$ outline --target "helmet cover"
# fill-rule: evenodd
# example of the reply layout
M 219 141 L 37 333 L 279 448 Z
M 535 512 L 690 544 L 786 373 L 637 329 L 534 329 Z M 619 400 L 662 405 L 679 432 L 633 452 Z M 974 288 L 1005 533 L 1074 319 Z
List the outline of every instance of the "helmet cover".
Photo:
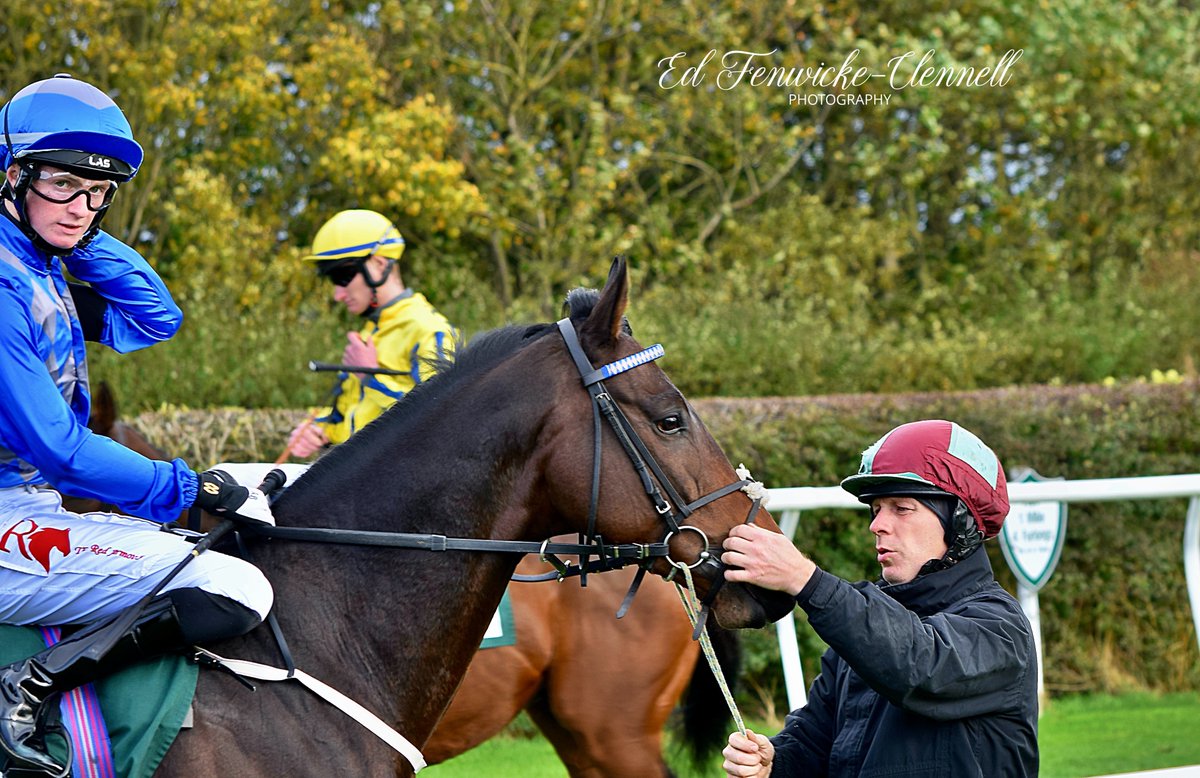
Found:
M 127 181 L 135 175 L 143 160 L 143 150 L 135 140 L 126 117 L 112 99 L 91 84 L 62 74 L 34 83 L 22 89 L 4 106 L 0 124 L 4 134 L 3 145 L 0 149 L 0 163 L 4 168 L 24 160 L 44 162 L 63 168 L 87 178 Z
M 372 210 L 353 209 L 339 212 L 329 219 L 318 231 L 314 238 L 311 253 L 302 258 L 306 261 L 325 262 L 369 256 L 375 254 L 395 260 L 400 258 L 405 248 L 404 238 L 391 221 L 381 214 Z
M 947 493 L 959 498 L 970 512 L 984 537 L 991 538 L 998 534 L 1009 509 L 1006 481 L 1002 467 L 994 452 L 972 433 L 955 423 L 943 420 L 923 420 L 902 425 L 887 433 L 863 453 L 859 473 L 843 480 L 841 486 L 865 503 L 884 495 L 913 495 Z

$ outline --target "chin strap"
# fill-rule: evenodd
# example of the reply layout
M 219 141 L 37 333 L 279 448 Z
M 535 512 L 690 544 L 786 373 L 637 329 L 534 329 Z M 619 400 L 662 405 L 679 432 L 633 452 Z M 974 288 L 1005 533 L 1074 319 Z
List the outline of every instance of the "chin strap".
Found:
M 24 203 L 29 184 L 29 177 L 22 166 L 16 184 L 11 183 L 6 176 L 0 191 L 0 199 L 12 204 L 12 210 L 6 207 L 2 209 L 4 216 L 20 229 L 22 233 L 32 241 L 38 249 L 46 250 L 45 241 L 32 228 L 25 213 Z
M 395 264 L 395 260 L 389 259 L 384 271 L 378 281 L 372 280 L 364 262 L 360 272 L 366 285 L 371 289 L 372 295 L 371 302 L 364 314 L 379 307 L 378 290 L 387 280 Z
M 98 234 L 102 220 L 109 207 L 108 202 L 94 213 L 91 224 L 81 239 L 73 246 L 67 249 L 55 246 L 47 242 L 30 224 L 26 213 L 25 202 L 28 196 L 33 173 L 32 165 L 18 162 L 19 170 L 17 182 L 13 184 L 5 177 L 3 184 L 0 188 L 0 201 L 5 200 L 12 203 L 15 215 L 6 208 L 0 207 L 4 215 L 18 227 L 25 236 L 29 238 L 35 247 L 51 256 L 64 256 L 88 245 Z
M 972 554 L 983 544 L 984 538 L 973 516 L 963 501 L 958 498 L 950 524 L 948 550 L 940 559 L 930 560 L 921 568 L 919 575 L 940 571 L 951 567 Z

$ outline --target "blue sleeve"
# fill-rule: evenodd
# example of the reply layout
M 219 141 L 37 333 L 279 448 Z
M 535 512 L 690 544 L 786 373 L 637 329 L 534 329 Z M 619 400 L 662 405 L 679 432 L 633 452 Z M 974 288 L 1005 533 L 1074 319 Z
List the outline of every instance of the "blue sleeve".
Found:
M 122 353 L 137 350 L 168 339 L 177 332 L 182 322 L 182 312 L 161 279 L 138 252 L 104 232 L 100 232 L 90 244 L 66 257 L 63 262 L 73 276 L 90 284 L 108 303 L 100 342 Z
M 7 448 L 37 468 L 45 479 L 60 490 L 109 502 L 132 514 L 165 522 L 177 519 L 180 512 L 195 500 L 198 476 L 182 461 L 154 462 L 104 437 L 94 434 L 76 419 L 37 354 L 33 325 L 11 287 L 0 283 L 0 398 L 0 437 Z

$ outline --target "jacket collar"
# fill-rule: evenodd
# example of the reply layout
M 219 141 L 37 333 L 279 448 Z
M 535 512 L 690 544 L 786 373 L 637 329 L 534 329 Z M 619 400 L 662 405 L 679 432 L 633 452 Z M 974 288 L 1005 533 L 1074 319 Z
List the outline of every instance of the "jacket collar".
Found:
M 17 257 L 23 264 L 41 275 L 46 275 L 59 258 L 50 255 L 36 245 L 25 233 L 5 207 L 0 202 L 0 211 L 3 215 L 0 219 L 0 228 L 5 234 L 5 241 L 12 250 L 13 255 Z
M 918 615 L 928 615 L 939 612 L 958 600 L 975 593 L 995 580 L 993 571 L 986 551 L 981 545 L 970 555 L 951 567 L 921 576 L 907 583 L 891 585 L 880 581 L 881 590 Z
M 405 290 L 387 302 L 375 308 L 369 308 L 365 315 L 370 320 L 378 324 L 383 313 L 390 308 L 405 300 L 412 298 L 415 292 L 410 288 L 406 288 Z

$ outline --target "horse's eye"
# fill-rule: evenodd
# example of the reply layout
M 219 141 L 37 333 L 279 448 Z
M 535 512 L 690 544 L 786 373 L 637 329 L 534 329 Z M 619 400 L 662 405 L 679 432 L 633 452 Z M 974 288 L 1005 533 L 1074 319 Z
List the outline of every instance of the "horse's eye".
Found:
M 659 431 L 666 434 L 675 434 L 684 431 L 686 428 L 683 418 L 678 414 L 672 414 L 658 420 L 655 425 Z

